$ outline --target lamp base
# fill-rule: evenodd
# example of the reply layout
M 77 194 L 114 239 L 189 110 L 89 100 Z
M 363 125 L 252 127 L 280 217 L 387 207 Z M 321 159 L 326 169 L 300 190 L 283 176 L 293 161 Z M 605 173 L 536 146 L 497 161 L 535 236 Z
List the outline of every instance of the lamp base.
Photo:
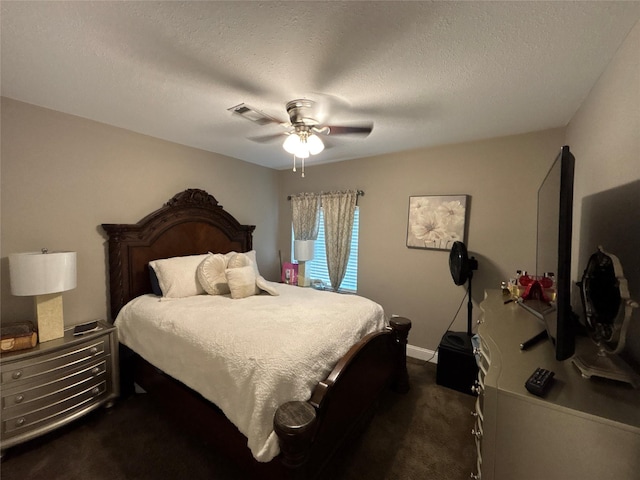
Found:
M 35 297 L 38 329 L 38 336 L 40 343 L 64 337 L 63 305 L 61 292 L 53 294 L 39 295 Z
M 310 285 L 310 280 L 306 275 L 305 261 L 299 261 L 298 264 L 298 270 L 297 285 L 301 287 L 309 287 Z

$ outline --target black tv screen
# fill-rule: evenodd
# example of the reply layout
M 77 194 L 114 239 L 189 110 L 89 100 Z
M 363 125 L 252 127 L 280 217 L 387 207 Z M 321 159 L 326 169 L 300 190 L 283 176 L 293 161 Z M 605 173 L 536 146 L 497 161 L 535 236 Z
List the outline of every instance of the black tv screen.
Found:
M 556 360 L 565 360 L 573 355 L 575 348 L 575 339 L 574 316 L 571 306 L 571 263 L 574 173 L 575 159 L 568 146 L 563 146 L 539 188 L 538 193 L 536 260 L 536 276 L 541 277 L 548 272 L 553 272 L 555 277 L 555 298 L 552 303 L 554 308 L 542 315 L 548 335 L 555 347 Z

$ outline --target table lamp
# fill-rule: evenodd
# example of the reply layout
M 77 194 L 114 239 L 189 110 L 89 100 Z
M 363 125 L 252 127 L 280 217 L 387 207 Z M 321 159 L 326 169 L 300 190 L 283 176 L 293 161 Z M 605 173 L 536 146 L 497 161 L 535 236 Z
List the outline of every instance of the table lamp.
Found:
M 305 267 L 305 262 L 308 261 L 313 260 L 314 256 L 314 248 L 315 240 L 294 240 L 294 257 L 298 262 L 298 286 L 307 287 L 310 285 L 310 279 L 306 276 Z
M 11 294 L 18 296 L 35 296 L 39 341 L 44 342 L 64 337 L 64 329 L 62 292 L 76 288 L 77 283 L 76 276 L 76 252 L 48 252 L 46 248 L 39 252 L 30 252 L 13 254 L 9 255 Z

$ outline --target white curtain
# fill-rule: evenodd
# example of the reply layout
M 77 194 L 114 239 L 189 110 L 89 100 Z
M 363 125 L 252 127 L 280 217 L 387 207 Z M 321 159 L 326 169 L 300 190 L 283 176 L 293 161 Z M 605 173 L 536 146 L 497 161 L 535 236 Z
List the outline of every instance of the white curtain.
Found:
M 301 193 L 291 197 L 292 213 L 294 236 L 295 240 L 316 240 L 318 235 L 319 219 L 319 215 L 321 200 L 321 195 L 313 193 Z
M 322 194 L 322 205 L 324 213 L 325 243 L 326 248 L 328 272 L 331 285 L 334 290 L 338 289 L 345 275 L 350 252 L 350 248 L 357 197 L 357 191 L 348 191 Z

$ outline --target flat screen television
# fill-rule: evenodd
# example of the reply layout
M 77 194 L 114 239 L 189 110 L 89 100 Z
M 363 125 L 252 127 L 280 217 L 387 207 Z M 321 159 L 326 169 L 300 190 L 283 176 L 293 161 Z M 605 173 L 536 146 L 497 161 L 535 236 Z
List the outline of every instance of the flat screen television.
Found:
M 575 159 L 568 146 L 563 146 L 538 189 L 537 208 L 536 276 L 540 278 L 551 271 L 555 278 L 555 297 L 550 303 L 538 300 L 525 300 L 521 305 L 544 321 L 547 335 L 554 345 L 556 360 L 566 360 L 573 355 L 575 348 L 575 318 L 571 306 L 571 262 L 574 172 Z

